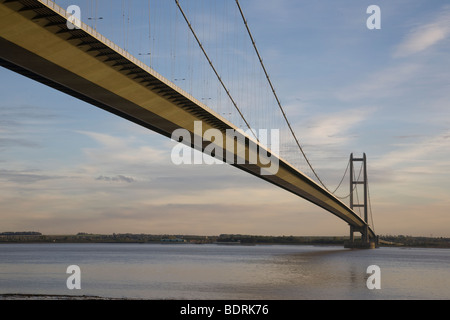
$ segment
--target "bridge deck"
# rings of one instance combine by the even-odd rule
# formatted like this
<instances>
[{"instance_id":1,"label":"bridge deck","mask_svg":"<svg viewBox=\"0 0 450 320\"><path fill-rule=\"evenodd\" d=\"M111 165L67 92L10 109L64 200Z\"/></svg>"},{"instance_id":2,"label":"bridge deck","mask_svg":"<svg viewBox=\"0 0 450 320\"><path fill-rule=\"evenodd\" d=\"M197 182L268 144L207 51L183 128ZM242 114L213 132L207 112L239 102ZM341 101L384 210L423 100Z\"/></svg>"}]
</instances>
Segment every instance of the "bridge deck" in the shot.
<instances>
[{"instance_id":1,"label":"bridge deck","mask_svg":"<svg viewBox=\"0 0 450 320\"><path fill-rule=\"evenodd\" d=\"M86 25L81 23L80 29L67 29L67 13L51 1L43 0L0 0L0 64L5 67L37 81L143 126L170 138L174 129L183 128L194 134L194 121L203 121L203 131L214 128L224 132L228 129L238 130L233 124L214 112L150 68ZM279 171L274 175L261 175L262 164L251 164L247 160L247 164L232 164L240 169L252 174L299 196L325 209L359 230L367 225L354 211L315 182L284 160L279 158ZM249 151L254 144L264 148L255 141L246 137L244 146ZM369 227L369 238L375 238L374 233Z\"/></svg>"}]
</instances>

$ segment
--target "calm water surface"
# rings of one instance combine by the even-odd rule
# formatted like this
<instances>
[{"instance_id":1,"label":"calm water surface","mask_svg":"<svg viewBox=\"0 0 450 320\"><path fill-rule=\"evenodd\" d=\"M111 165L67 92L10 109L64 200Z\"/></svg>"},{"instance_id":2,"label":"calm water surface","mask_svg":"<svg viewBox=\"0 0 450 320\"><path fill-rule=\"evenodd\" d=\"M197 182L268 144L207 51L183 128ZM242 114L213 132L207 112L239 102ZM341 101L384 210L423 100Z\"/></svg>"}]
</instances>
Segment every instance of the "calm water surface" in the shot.
<instances>
[{"instance_id":1,"label":"calm water surface","mask_svg":"<svg viewBox=\"0 0 450 320\"><path fill-rule=\"evenodd\" d=\"M337 247L264 245L254 246L199 245L181 244L5 244L0 246L0 294L11 293L61 295L91 295L114 298L173 299L266 299L275 300L320 299L450 299L450 249L427 249L381 248L374 250L350 250ZM67 289L66 281L69 276L66 272L68 265L78 265L81 269L81 290L72 291ZM371 265L378 265L381 270L381 290L369 290L366 285L368 276L367 267Z\"/></svg>"}]
</instances>

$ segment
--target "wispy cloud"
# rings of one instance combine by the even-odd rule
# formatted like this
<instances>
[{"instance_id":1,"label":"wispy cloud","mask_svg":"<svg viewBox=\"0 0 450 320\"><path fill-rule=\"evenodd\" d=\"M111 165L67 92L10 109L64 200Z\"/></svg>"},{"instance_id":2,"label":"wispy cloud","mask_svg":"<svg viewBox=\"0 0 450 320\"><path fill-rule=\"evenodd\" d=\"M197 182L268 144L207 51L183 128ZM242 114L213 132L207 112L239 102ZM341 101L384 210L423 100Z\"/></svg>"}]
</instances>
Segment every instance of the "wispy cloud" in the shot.
<instances>
[{"instance_id":1,"label":"wispy cloud","mask_svg":"<svg viewBox=\"0 0 450 320\"><path fill-rule=\"evenodd\" d=\"M433 163L436 161L442 160L442 157L448 158L449 154L448 150L450 150L450 131L445 131L437 135L419 142L416 141L412 144L401 147L401 146L396 150L386 154L375 162L374 165L379 168L394 168L401 164L404 170L406 166L417 166L420 161L427 161L427 172L430 173L432 171L436 173Z\"/></svg>"},{"instance_id":2,"label":"wispy cloud","mask_svg":"<svg viewBox=\"0 0 450 320\"><path fill-rule=\"evenodd\" d=\"M51 175L44 173L39 173L26 171L10 170L0 170L0 180L4 180L16 183L24 184L28 184L36 182L45 180L60 179L67 178L63 176Z\"/></svg>"},{"instance_id":3,"label":"wispy cloud","mask_svg":"<svg viewBox=\"0 0 450 320\"><path fill-rule=\"evenodd\" d=\"M362 108L346 110L341 111L329 114L322 114L315 116L315 118L310 121L311 124L301 132L302 139L311 145L318 146L329 145L340 146L344 145L351 139L351 135L349 133L367 119L373 113L374 109L370 107L366 108Z\"/></svg>"},{"instance_id":4,"label":"wispy cloud","mask_svg":"<svg viewBox=\"0 0 450 320\"><path fill-rule=\"evenodd\" d=\"M405 38L396 48L393 55L395 57L404 57L424 51L432 47L450 36L450 6L445 6L437 17L432 22L413 28Z\"/></svg>"},{"instance_id":5,"label":"wispy cloud","mask_svg":"<svg viewBox=\"0 0 450 320\"><path fill-rule=\"evenodd\" d=\"M337 90L336 97L342 101L352 101L364 99L369 99L371 100L381 98L401 96L407 88L410 83L416 79L415 75L421 70L421 66L416 63L406 63L381 69L380 71L370 74L364 79L348 87Z\"/></svg>"},{"instance_id":6,"label":"wispy cloud","mask_svg":"<svg viewBox=\"0 0 450 320\"><path fill-rule=\"evenodd\" d=\"M24 147L35 148L40 146L40 144L30 139L16 138L0 138L0 149L2 148L15 147Z\"/></svg>"},{"instance_id":7,"label":"wispy cloud","mask_svg":"<svg viewBox=\"0 0 450 320\"><path fill-rule=\"evenodd\" d=\"M99 181L124 182L131 183L135 181L135 179L131 177L129 177L122 175L112 176L114 177L104 176L102 175L98 177L95 179Z\"/></svg>"},{"instance_id":8,"label":"wispy cloud","mask_svg":"<svg viewBox=\"0 0 450 320\"><path fill-rule=\"evenodd\" d=\"M149 146L142 141L140 141L132 136L121 137L117 137L109 134L83 131L78 132L89 137L99 144L99 146L95 148L87 148L83 150L89 159L89 163L94 166L97 166L99 170L107 170L118 166L123 167L139 167L157 163L164 163L170 151L157 149Z\"/></svg>"},{"instance_id":9,"label":"wispy cloud","mask_svg":"<svg viewBox=\"0 0 450 320\"><path fill-rule=\"evenodd\" d=\"M0 105L0 149L8 149L18 147L33 148L42 147L41 143L36 138L36 134L44 132L48 126L50 126L58 116L53 112L43 107L27 105ZM33 131L33 135L29 134Z\"/></svg>"}]
</instances>

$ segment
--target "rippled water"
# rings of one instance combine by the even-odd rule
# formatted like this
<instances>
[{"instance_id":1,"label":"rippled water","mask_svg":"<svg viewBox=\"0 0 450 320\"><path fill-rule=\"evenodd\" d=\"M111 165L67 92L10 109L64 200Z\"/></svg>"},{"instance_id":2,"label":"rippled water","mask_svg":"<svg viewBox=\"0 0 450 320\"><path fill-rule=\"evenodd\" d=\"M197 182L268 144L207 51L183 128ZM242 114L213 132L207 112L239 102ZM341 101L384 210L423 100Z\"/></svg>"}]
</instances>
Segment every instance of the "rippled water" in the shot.
<instances>
[{"instance_id":1,"label":"rippled water","mask_svg":"<svg viewBox=\"0 0 450 320\"><path fill-rule=\"evenodd\" d=\"M10 293L60 295L91 295L116 298L171 299L260 299L281 300L314 299L450 299L450 249L427 249L381 248L374 250L351 250L338 247L262 245L258 246L243 246L170 244L0 244L0 294ZM78 265L81 269L81 290L68 290L66 284L67 277L66 270L69 265ZM381 271L380 281L382 289L368 290L366 283L368 277L367 268L371 265L378 265Z\"/></svg>"}]
</instances>

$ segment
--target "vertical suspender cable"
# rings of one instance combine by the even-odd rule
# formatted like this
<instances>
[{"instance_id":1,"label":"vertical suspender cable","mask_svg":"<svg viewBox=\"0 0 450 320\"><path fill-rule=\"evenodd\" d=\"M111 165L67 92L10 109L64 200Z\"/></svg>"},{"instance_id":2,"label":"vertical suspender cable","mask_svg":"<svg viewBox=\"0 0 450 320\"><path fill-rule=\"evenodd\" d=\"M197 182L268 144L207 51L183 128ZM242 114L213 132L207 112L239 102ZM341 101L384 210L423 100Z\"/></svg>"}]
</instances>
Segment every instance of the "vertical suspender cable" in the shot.
<instances>
[{"instance_id":1,"label":"vertical suspender cable","mask_svg":"<svg viewBox=\"0 0 450 320\"><path fill-rule=\"evenodd\" d=\"M324 188L329 192L330 192L318 175L312 166L297 138L288 120L284 110L274 88L264 64L253 37L251 32L248 26L247 21L245 17L241 7L238 0L235 1L239 9L242 18L250 38L259 60L272 91L279 107L288 126L290 131L294 138L297 145L315 176Z\"/></svg>"},{"instance_id":2,"label":"vertical suspender cable","mask_svg":"<svg viewBox=\"0 0 450 320\"><path fill-rule=\"evenodd\" d=\"M241 111L237 105L235 101L231 95L228 89L221 78L204 48L201 42L197 36L192 26L184 12L178 0L175 0L176 4L184 18L190 30L211 67L213 70L220 83L224 89L232 103L245 123L256 139L258 141L259 141L257 136L243 115Z\"/></svg>"},{"instance_id":3,"label":"vertical suspender cable","mask_svg":"<svg viewBox=\"0 0 450 320\"><path fill-rule=\"evenodd\" d=\"M372 228L375 233L375 228L373 220L373 218L372 209L370 196L369 183L367 178L367 185L368 199L369 209L371 220Z\"/></svg>"}]
</instances>

